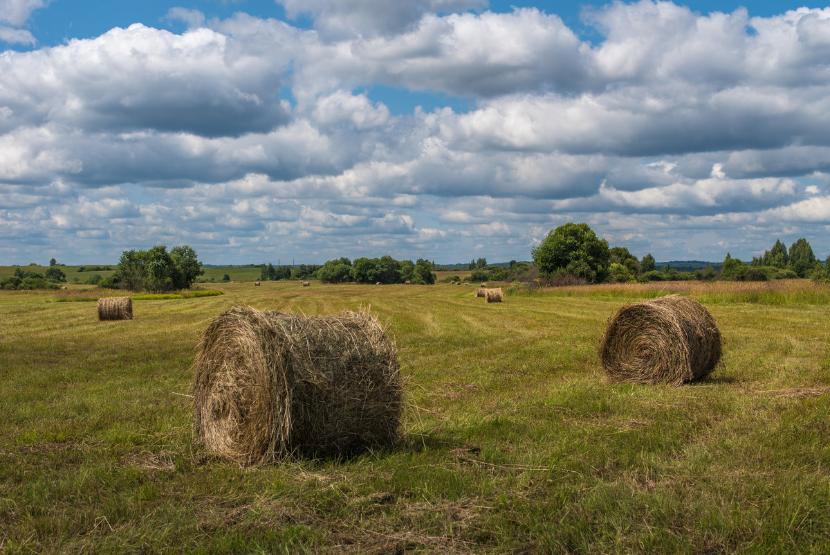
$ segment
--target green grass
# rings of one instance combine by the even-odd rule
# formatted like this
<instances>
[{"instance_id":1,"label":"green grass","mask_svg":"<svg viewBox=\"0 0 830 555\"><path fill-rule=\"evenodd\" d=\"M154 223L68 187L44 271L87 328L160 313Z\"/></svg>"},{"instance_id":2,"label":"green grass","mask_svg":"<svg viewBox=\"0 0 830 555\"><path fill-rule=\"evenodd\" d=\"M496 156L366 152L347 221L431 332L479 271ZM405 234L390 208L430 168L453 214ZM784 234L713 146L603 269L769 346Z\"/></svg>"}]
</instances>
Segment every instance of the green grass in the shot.
<instances>
[{"instance_id":1,"label":"green grass","mask_svg":"<svg viewBox=\"0 0 830 555\"><path fill-rule=\"evenodd\" d=\"M830 290L799 282L770 292L776 302L754 302L751 288L721 286L690 291L707 302L724 335L724 365L706 382L679 388L608 384L595 356L605 322L621 304L657 294L641 286L567 289L509 296L498 306L473 297L474 286L302 286L294 281L216 285L225 295L166 303L137 303L133 322L99 322L89 303L47 303L53 292L0 292L0 396L4 419L0 431L0 552L385 552L404 550L436 552L825 552L830 551L830 363L826 299ZM405 440L396 448L344 460L297 461L245 470L204 454L191 433L190 367L198 335L221 310L243 303L263 309L296 310L311 314L369 307L387 322L398 343L406 387Z\"/></svg>"}]
</instances>

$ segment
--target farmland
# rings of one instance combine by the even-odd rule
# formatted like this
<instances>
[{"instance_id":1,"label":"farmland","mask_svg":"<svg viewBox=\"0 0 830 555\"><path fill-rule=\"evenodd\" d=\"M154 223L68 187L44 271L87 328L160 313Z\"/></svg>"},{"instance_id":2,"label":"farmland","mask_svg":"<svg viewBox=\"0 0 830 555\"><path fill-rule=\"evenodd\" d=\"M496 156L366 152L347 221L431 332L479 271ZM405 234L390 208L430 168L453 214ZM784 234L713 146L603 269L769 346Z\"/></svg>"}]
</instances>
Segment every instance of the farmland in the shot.
<instances>
[{"instance_id":1,"label":"farmland","mask_svg":"<svg viewBox=\"0 0 830 555\"><path fill-rule=\"evenodd\" d=\"M140 551L392 552L410 549L443 552L567 551L712 552L733 550L823 552L830 550L830 322L830 287L796 280L770 283L663 283L589 286L507 292L504 304L486 305L469 286L368 286L286 282L210 284L224 295L185 299L135 300L133 321L97 322L92 302L53 302L58 296L97 295L98 291L0 291L0 392L5 420L0 430L0 551ZM397 447L342 460L300 460L246 469L211 457L200 448L191 430L190 369L198 336L214 316L236 304L317 314L364 308L380 316L397 342L405 387L404 439ZM596 351L606 322L622 304L675 292L703 301L717 320L724 338L724 361L708 380L682 387L609 384L599 364Z\"/></svg>"}]
</instances>

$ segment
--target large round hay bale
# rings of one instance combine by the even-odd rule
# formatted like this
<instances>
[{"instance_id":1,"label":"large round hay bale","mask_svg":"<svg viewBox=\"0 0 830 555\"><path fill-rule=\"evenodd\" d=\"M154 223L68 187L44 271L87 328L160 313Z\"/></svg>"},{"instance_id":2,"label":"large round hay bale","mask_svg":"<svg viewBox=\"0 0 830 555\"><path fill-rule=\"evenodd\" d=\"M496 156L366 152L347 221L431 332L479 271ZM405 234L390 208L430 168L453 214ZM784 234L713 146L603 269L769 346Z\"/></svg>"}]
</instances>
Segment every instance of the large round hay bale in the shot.
<instances>
[{"instance_id":1,"label":"large round hay bale","mask_svg":"<svg viewBox=\"0 0 830 555\"><path fill-rule=\"evenodd\" d=\"M487 303L501 303L503 300L503 292L501 288L494 288L490 289L485 289L485 298Z\"/></svg>"},{"instance_id":2,"label":"large round hay bale","mask_svg":"<svg viewBox=\"0 0 830 555\"><path fill-rule=\"evenodd\" d=\"M195 429L209 450L244 465L275 461L293 454L313 456L346 455L369 447L389 445L397 439L402 407L402 387L395 345L377 319L365 313L348 312L334 316L307 316L259 311L249 307L236 307L217 317L203 333L194 366Z\"/></svg>"},{"instance_id":3,"label":"large round hay bale","mask_svg":"<svg viewBox=\"0 0 830 555\"><path fill-rule=\"evenodd\" d=\"M97 308L99 320L131 320L133 316L132 301L130 297L104 297L97 300Z\"/></svg>"},{"instance_id":4,"label":"large round hay bale","mask_svg":"<svg viewBox=\"0 0 830 555\"><path fill-rule=\"evenodd\" d=\"M601 360L606 371L613 380L652 384L661 383L677 385L702 378L713 371L721 357L721 335L715 320L705 307L691 298L675 295L623 307L609 322L601 347Z\"/></svg>"},{"instance_id":5,"label":"large round hay bale","mask_svg":"<svg viewBox=\"0 0 830 555\"><path fill-rule=\"evenodd\" d=\"M475 293L475 297L478 298L484 298L486 295L486 289L484 288L478 288Z\"/></svg>"},{"instance_id":6,"label":"large round hay bale","mask_svg":"<svg viewBox=\"0 0 830 555\"><path fill-rule=\"evenodd\" d=\"M303 287L308 287L310 286L310 282L308 281L303 281L302 284Z\"/></svg>"}]
</instances>

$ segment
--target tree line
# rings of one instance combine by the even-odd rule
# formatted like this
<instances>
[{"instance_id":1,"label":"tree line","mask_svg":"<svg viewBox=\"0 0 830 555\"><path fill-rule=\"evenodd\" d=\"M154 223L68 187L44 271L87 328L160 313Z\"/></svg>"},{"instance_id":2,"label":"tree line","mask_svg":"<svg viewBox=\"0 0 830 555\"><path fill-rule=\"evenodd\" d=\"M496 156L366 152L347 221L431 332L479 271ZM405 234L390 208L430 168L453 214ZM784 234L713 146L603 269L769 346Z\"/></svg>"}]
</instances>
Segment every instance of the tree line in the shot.
<instances>
[{"instance_id":1,"label":"tree line","mask_svg":"<svg viewBox=\"0 0 830 555\"><path fill-rule=\"evenodd\" d=\"M390 256L383 256L379 258L371 258L361 257L353 261L344 257L327 261L316 273L317 278L326 283L342 283L349 282L394 284L398 283L429 284L435 283L435 276L432 263L424 259L419 259L414 263L408 260L400 261Z\"/></svg>"},{"instance_id":2,"label":"tree line","mask_svg":"<svg viewBox=\"0 0 830 555\"><path fill-rule=\"evenodd\" d=\"M701 280L765 281L772 279L785 279L810 277L817 280L830 280L830 256L825 263L818 261L808 241L804 237L797 240L788 248L779 240L761 256L755 258L748 264L727 254L718 271L711 266L690 272L682 272L669 268L658 269L653 255L647 253L640 261L625 247L609 247L608 242L598 236L586 223L567 223L552 230L532 252L534 263L543 279L551 283L588 282L586 283L680 280L696 279Z\"/></svg>"}]
</instances>

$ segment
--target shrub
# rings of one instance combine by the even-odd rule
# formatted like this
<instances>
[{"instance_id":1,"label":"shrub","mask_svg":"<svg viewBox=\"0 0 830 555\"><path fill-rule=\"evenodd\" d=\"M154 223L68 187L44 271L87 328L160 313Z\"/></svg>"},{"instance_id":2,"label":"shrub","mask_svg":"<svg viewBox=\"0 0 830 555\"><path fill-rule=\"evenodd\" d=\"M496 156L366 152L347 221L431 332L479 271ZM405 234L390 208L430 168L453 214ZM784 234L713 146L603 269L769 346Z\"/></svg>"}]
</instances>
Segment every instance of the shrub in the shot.
<instances>
[{"instance_id":1,"label":"shrub","mask_svg":"<svg viewBox=\"0 0 830 555\"><path fill-rule=\"evenodd\" d=\"M45 278L48 280L58 282L66 282L66 276L64 272L60 268L55 265L51 265L45 272Z\"/></svg>"}]
</instances>

